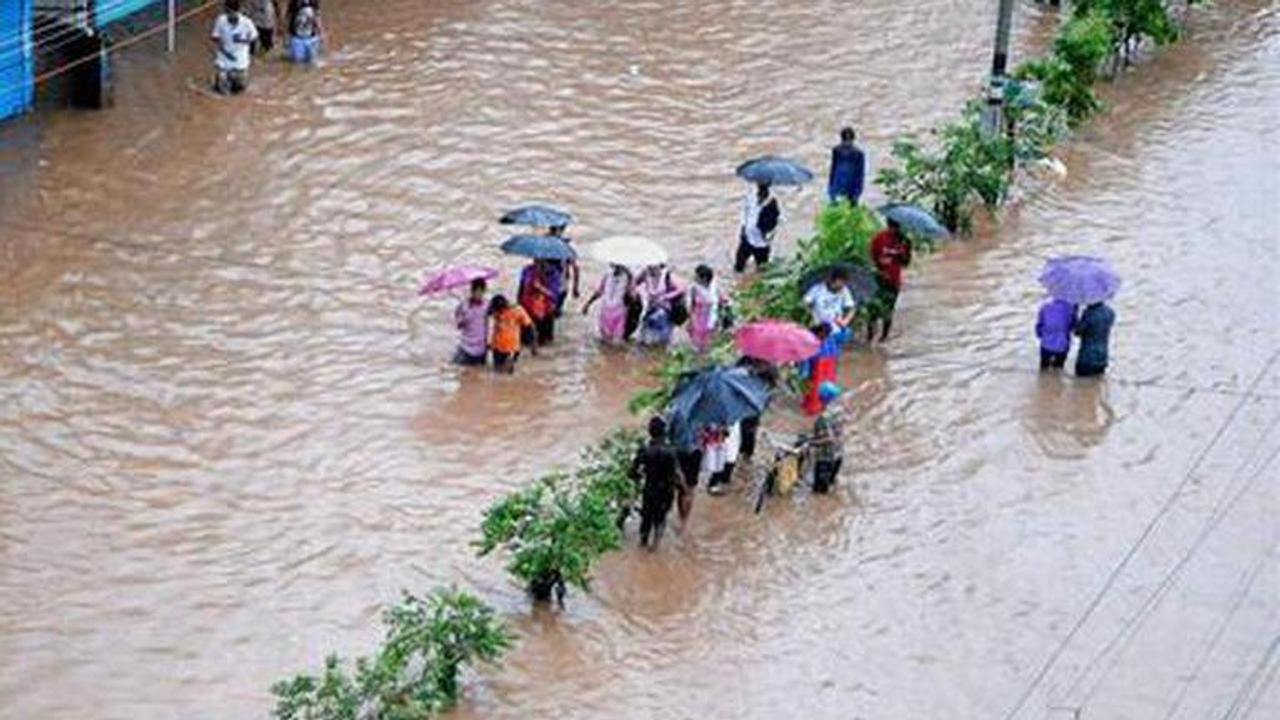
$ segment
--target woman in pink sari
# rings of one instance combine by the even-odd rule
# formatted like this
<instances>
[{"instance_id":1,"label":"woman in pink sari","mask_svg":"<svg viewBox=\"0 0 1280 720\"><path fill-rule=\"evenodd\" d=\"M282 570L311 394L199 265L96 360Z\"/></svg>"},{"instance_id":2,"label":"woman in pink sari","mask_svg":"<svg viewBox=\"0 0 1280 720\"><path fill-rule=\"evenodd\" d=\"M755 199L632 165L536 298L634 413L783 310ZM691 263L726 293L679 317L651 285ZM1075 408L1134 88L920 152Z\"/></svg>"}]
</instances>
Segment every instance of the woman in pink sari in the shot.
<instances>
[{"instance_id":1,"label":"woman in pink sari","mask_svg":"<svg viewBox=\"0 0 1280 720\"><path fill-rule=\"evenodd\" d=\"M602 278L597 288L583 307L583 315L588 314L592 305L598 300L602 301L598 319L598 325L601 337L605 341L612 344L624 342L626 333L627 305L635 290L631 272L622 265L612 265L609 273Z\"/></svg>"},{"instance_id":2,"label":"woman in pink sari","mask_svg":"<svg viewBox=\"0 0 1280 720\"><path fill-rule=\"evenodd\" d=\"M690 285L688 293L689 323L689 333L692 343L699 352L704 352L711 347L720 324L721 310L724 301L717 287L712 269L705 265L699 265L695 272L695 282Z\"/></svg>"}]
</instances>

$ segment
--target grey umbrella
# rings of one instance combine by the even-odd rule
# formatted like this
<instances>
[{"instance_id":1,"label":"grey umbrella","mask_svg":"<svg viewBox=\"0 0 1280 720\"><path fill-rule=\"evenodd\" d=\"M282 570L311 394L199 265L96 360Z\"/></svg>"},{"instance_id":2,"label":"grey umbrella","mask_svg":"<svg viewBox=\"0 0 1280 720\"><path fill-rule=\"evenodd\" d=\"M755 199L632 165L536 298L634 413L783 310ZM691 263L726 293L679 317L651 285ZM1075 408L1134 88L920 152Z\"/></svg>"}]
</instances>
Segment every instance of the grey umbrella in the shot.
<instances>
[{"instance_id":1,"label":"grey umbrella","mask_svg":"<svg viewBox=\"0 0 1280 720\"><path fill-rule=\"evenodd\" d=\"M736 170L736 175L746 181L759 184L780 185L802 185L813 180L814 173L797 161L772 155L767 155L743 162Z\"/></svg>"},{"instance_id":2,"label":"grey umbrella","mask_svg":"<svg viewBox=\"0 0 1280 720\"><path fill-rule=\"evenodd\" d=\"M539 227L564 227L574 222L574 217L568 212L547 205L537 204L528 204L509 210L498 219L501 224L514 225L523 225Z\"/></svg>"}]
</instances>

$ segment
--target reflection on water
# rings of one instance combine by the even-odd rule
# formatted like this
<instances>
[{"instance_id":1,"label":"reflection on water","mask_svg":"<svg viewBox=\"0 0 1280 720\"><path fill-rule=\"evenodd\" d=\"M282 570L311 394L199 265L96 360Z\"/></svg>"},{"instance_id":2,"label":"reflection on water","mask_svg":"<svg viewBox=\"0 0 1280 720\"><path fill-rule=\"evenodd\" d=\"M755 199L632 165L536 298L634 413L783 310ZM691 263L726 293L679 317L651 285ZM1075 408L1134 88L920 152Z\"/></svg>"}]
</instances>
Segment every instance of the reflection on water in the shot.
<instances>
[{"instance_id":1,"label":"reflection on water","mask_svg":"<svg viewBox=\"0 0 1280 720\"><path fill-rule=\"evenodd\" d=\"M1088 380L1068 381L1056 374L1044 374L1037 379L1020 413L1025 431L1036 441L1045 456L1064 460L1085 458L1089 449L1103 443L1108 430L1116 420L1116 416L1106 396L1107 388L1105 383Z\"/></svg>"},{"instance_id":2,"label":"reflection on water","mask_svg":"<svg viewBox=\"0 0 1280 720\"><path fill-rule=\"evenodd\" d=\"M567 613L531 609L497 562L472 556L478 513L494 496L561 462L618 421L651 356L601 350L572 311L561 344L507 378L452 368L448 301L422 303L414 293L426 268L459 260L499 263L509 292L518 265L496 255L498 211L521 200L544 197L577 211L581 241L634 231L659 239L683 268L707 258L726 271L740 189L729 173L741 157L776 150L821 164L839 126L855 122L882 163L895 136L950 117L983 79L993 15L986 2L552 2L382 2L328 7L338 49L321 69L262 65L247 97L224 102L187 89L205 70L202 26L185 29L179 58L144 48L121 57L118 107L107 113L54 112L0 128L0 652L0 718L263 717L272 680L375 642L377 610L401 590L457 582L480 592L511 616L524 639L507 664L474 682L459 717L999 718L1025 695L1021 718L1073 703L1100 717L1146 717L1180 691L1179 718L1220 716L1263 656L1279 586L1266 516L1266 463L1241 475L1233 458L1277 443L1271 423L1280 411L1275 299L1280 18L1272 3L1243 0L1199 13L1191 38L1107 90L1111 110L1064 150L1068 179L1029 193L979 237L921 261L909 278L894 342L852 354L843 371L853 399L845 476L836 494L772 502L756 516L745 493L699 498L690 528L669 534L660 553L616 552L603 562L593 595L574 595ZM1040 292L1033 279L1045 256L1061 252L1106 253L1124 276L1111 378L1099 384L1038 375L1030 329ZM1196 481L1159 521L1091 614L1081 613L1188 469ZM1190 547L1207 514L1239 486L1247 492L1221 525L1240 534ZM1029 4L1019 7L1019 54L1052 33L1052 14ZM788 194L784 244L806 232L819 190ZM1152 605L1150 622L1112 642L1145 596L1168 578L1181 601ZM1238 604L1219 568L1258 566L1258 580ZM1258 717L1276 705L1275 683L1259 691ZM783 413L777 427L796 431L803 421ZM1085 666L1112 673L1078 682Z\"/></svg>"}]
</instances>

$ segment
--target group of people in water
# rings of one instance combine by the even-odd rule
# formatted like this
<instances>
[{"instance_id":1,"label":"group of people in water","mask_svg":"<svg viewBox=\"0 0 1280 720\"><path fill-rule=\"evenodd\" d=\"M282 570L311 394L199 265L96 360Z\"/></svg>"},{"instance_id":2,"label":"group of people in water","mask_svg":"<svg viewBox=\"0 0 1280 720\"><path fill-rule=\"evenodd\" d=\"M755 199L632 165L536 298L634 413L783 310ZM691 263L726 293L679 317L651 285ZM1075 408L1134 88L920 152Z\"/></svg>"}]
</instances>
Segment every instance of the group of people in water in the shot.
<instances>
[{"instance_id":1,"label":"group of people in water","mask_svg":"<svg viewBox=\"0 0 1280 720\"><path fill-rule=\"evenodd\" d=\"M803 294L812 330L821 348L801 368L809 383L801 407L816 420L808 441L813 461L813 490L824 494L835 482L842 466L843 422L837 371L841 352L854 338L857 318L866 319L865 342L888 341L897 300L912 259L912 246L901 226L891 219L869 244L876 285L874 312L862 313L849 287L848 271L837 265ZM611 264L580 307L584 316L597 307L596 327L600 340L612 346L635 342L642 346L660 348L674 342L676 328L685 328L689 344L701 353L711 348L719 334L733 324L731 308L712 267L700 263L686 284L665 262L636 268ZM491 360L496 371L512 373L525 348L534 354L553 341L568 300L582 298L582 274L575 259L532 260L520 273L514 302L501 293L488 298L488 281L476 279L454 313L460 336L455 360L460 364L482 366ZM706 477L709 494L722 494L740 462L753 459L760 417L747 418L730 426L699 428L697 435L676 432L674 418L662 416L649 420L649 440L637 452L630 472L641 488L640 542L656 546L673 506L686 527L699 478ZM1115 313L1103 303L1091 304L1081 313L1070 303L1052 299L1041 308L1035 331L1041 343L1041 366L1045 370L1064 367L1073 334L1082 338L1075 371L1082 376L1101 375L1107 367L1107 344ZM740 274L753 262L760 268L770 262L773 239L784 215L769 183L754 183L744 197L733 267ZM853 130L846 127L833 151L826 199L860 202L866 175L866 159ZM744 357L738 363L774 388L780 369L766 362ZM564 225L545 227L545 233L571 244Z\"/></svg>"},{"instance_id":2,"label":"group of people in water","mask_svg":"<svg viewBox=\"0 0 1280 720\"><path fill-rule=\"evenodd\" d=\"M1107 303L1099 301L1088 305L1080 312L1077 305L1061 299L1050 299L1043 304L1038 313L1035 330L1040 343L1040 366L1042 371L1055 371L1064 368L1071 348L1073 335L1079 337L1080 341L1075 367L1075 374L1079 377L1093 377L1103 375L1108 367L1110 334L1115 321L1115 312Z\"/></svg>"},{"instance_id":3,"label":"group of people in water","mask_svg":"<svg viewBox=\"0 0 1280 720\"><path fill-rule=\"evenodd\" d=\"M214 51L213 90L220 94L239 94L247 88L253 55L264 56L272 52L282 21L285 32L285 53L294 62L310 64L318 57L325 30L321 21L319 0L287 0L287 8L282 14L280 0L224 0L223 9L215 19L210 38Z\"/></svg>"},{"instance_id":4,"label":"group of people in water","mask_svg":"<svg viewBox=\"0 0 1280 720\"><path fill-rule=\"evenodd\" d=\"M690 345L700 353L709 350L721 332L733 325L732 309L713 268L699 263L686 283L666 262L639 267L611 264L579 307L584 317L596 309L596 330L602 343L615 346L632 343L660 349L676 341L676 329L683 327ZM557 326L570 300L584 297L581 270L575 259L533 260L521 270L513 301L501 293L488 297L488 280L476 278L453 314L460 337L454 360L461 365L482 366L491 361L496 372L511 373L525 349L534 354L555 341ZM649 422L649 440L636 454L632 472L642 489L640 536L642 544L657 544L672 506L687 525L698 480L705 476L709 494L723 494L741 461L750 461L755 452L760 417L747 418L730 426L698 428L698 433L678 441L672 418L656 417ZM821 341L821 348L804 366L810 387L802 407L816 419L809 442L814 458L814 491L824 493L835 483L842 463L843 425L837 367L842 348L852 341L859 306L849 289L847 271L837 266L803 295L811 316L811 328ZM893 222L870 243L878 282L876 319L868 322L866 342L888 340L896 298L903 285L903 271L911 263L911 246L901 228ZM751 184L743 202L733 269L742 274L753 261L759 268L770 262L772 243L784 215L769 183ZM866 174L865 158L852 129L846 128L833 152L827 199L860 202ZM766 362L744 357L738 364L774 388L779 369ZM544 227L544 233L572 244L564 225Z\"/></svg>"}]
</instances>

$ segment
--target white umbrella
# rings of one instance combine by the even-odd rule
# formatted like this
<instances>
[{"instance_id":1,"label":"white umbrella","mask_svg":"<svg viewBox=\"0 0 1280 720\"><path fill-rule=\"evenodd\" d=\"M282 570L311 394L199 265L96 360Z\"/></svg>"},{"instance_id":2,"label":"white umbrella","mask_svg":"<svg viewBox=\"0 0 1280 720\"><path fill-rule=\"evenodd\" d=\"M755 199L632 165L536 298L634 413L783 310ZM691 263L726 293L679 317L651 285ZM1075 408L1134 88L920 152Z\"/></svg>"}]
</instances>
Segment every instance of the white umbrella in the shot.
<instances>
[{"instance_id":1,"label":"white umbrella","mask_svg":"<svg viewBox=\"0 0 1280 720\"><path fill-rule=\"evenodd\" d=\"M633 236L615 236L595 243L587 250L590 256L601 262L629 267L642 267L667 263L668 257L667 251L657 243L646 238Z\"/></svg>"}]
</instances>

